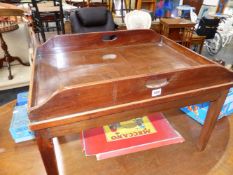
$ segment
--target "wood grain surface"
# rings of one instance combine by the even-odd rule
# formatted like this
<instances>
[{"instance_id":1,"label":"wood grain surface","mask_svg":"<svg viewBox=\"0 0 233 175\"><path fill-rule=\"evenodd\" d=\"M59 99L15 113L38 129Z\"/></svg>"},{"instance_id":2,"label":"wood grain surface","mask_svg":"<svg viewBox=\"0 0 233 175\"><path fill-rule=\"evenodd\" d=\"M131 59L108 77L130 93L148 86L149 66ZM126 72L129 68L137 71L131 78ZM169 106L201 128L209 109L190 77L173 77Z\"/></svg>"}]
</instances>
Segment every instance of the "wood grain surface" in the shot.
<instances>
[{"instance_id":1,"label":"wood grain surface","mask_svg":"<svg viewBox=\"0 0 233 175\"><path fill-rule=\"evenodd\" d=\"M226 97L229 88L233 86L233 73L221 66L214 63L167 38L159 35L151 30L133 30L131 31L121 31L70 35L64 36L57 36L47 42L37 49L36 57L34 62L32 79L30 87L29 108L30 128L36 132L36 140L48 175L58 175L58 167L56 160L56 150L52 139L57 136L62 136L79 132L83 129L86 129L104 125L110 122L123 121L140 112L148 114L147 111L162 111L168 109L177 108L193 104L210 101L211 106L208 112L206 121L200 132L200 137L197 145L199 150L203 151L206 147L216 123L218 115ZM155 90L159 91L159 94L154 95Z\"/></svg>"},{"instance_id":2,"label":"wood grain surface","mask_svg":"<svg viewBox=\"0 0 233 175\"><path fill-rule=\"evenodd\" d=\"M165 79L167 82L166 86L162 87L162 96L196 89L197 91L202 88L209 87L226 83L232 83L233 74L225 69L181 46L168 39L161 36L151 30L136 30L134 31L125 31L97 33L62 36L58 36L50 40L38 48L34 66L34 73L31 85L31 96L29 105L30 117L32 121L35 121L67 115L115 105L127 103L151 98L151 89L146 87L148 81ZM103 40L104 36L115 36L114 40Z\"/></svg>"}]
</instances>

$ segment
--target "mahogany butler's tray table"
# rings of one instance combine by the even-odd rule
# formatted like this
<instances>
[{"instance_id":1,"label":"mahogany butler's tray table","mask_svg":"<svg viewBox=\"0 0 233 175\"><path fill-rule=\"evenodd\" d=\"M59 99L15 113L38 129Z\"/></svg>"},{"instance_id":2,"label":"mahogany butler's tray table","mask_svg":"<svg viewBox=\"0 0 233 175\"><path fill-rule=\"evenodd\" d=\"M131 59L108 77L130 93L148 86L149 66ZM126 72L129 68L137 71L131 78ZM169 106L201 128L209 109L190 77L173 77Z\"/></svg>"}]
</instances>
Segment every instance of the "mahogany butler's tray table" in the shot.
<instances>
[{"instance_id":1,"label":"mahogany butler's tray table","mask_svg":"<svg viewBox=\"0 0 233 175\"><path fill-rule=\"evenodd\" d=\"M221 66L214 63L195 53L156 33L151 30L135 30L130 31L124 31L58 36L50 40L38 48L36 53L30 89L29 111L30 125L31 129L35 131L37 143L46 169L47 173L51 175L58 175L57 164L53 145L52 138L80 131L88 128L100 126L114 122L121 121L140 116L146 113L184 106L209 101L211 102L205 123L201 132L197 145L200 150L204 149L208 141L217 120L217 118L228 92L229 88L233 86L233 73ZM105 40L110 38L113 40Z\"/></svg>"}]
</instances>

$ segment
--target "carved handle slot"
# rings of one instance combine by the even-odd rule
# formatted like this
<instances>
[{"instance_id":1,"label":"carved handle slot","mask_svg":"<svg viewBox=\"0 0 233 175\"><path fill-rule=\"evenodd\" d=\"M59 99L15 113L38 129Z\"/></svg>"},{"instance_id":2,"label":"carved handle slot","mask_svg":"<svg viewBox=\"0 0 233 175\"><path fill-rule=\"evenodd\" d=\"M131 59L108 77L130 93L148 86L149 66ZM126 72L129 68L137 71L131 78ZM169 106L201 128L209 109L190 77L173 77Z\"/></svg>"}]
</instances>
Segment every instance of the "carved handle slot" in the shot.
<instances>
[{"instance_id":1,"label":"carved handle slot","mask_svg":"<svg viewBox=\"0 0 233 175\"><path fill-rule=\"evenodd\" d=\"M165 86L169 83L167 79L161 79L157 80L150 80L146 82L146 86L147 88L152 89L161 88Z\"/></svg>"}]
</instances>

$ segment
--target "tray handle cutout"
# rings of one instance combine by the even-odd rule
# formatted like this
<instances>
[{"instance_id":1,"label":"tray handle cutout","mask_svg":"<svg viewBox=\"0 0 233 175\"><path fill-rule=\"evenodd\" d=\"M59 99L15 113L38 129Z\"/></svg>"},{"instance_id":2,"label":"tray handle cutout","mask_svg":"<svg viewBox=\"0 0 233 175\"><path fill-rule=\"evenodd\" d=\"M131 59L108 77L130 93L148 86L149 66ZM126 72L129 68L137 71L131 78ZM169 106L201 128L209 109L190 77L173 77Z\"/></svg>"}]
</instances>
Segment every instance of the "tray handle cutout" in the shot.
<instances>
[{"instance_id":1,"label":"tray handle cutout","mask_svg":"<svg viewBox=\"0 0 233 175\"><path fill-rule=\"evenodd\" d=\"M118 40L116 39L118 38L117 35L111 34L109 35L103 35L102 37L102 41L106 42Z\"/></svg>"},{"instance_id":2,"label":"tray handle cutout","mask_svg":"<svg viewBox=\"0 0 233 175\"><path fill-rule=\"evenodd\" d=\"M161 88L165 86L169 83L167 79L165 78L163 79L153 80L149 80L147 81L145 86L150 89L152 89Z\"/></svg>"}]
</instances>

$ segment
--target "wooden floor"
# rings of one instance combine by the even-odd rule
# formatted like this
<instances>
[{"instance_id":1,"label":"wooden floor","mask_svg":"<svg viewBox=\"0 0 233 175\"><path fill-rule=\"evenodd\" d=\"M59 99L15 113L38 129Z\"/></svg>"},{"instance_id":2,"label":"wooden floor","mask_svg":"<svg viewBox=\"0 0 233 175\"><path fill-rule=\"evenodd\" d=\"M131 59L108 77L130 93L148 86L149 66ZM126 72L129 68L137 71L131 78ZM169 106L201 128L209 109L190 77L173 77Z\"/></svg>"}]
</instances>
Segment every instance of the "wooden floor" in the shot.
<instances>
[{"instance_id":1,"label":"wooden floor","mask_svg":"<svg viewBox=\"0 0 233 175\"><path fill-rule=\"evenodd\" d=\"M170 122L182 135L185 139L184 143L177 144L149 150L109 159L98 161L96 161L95 157L85 157L83 153L78 135L72 135L53 140L57 143L56 145L56 150L61 174L70 175L126 175L132 175L233 175L233 117L226 117L218 122L210 141L205 151L199 152L196 150L195 143L199 134L200 129L200 125L193 121L177 110L172 110L170 111L166 111L165 114ZM14 102L13 102L1 107L0 108L0 175L46 175L35 141L31 141L15 144L9 133L9 128Z\"/></svg>"}]
</instances>

